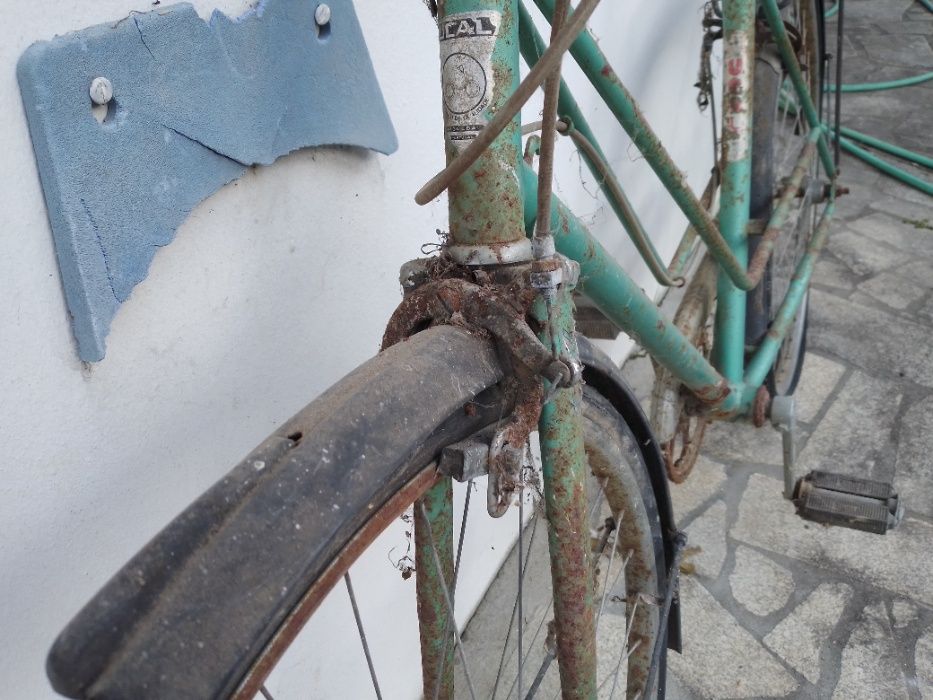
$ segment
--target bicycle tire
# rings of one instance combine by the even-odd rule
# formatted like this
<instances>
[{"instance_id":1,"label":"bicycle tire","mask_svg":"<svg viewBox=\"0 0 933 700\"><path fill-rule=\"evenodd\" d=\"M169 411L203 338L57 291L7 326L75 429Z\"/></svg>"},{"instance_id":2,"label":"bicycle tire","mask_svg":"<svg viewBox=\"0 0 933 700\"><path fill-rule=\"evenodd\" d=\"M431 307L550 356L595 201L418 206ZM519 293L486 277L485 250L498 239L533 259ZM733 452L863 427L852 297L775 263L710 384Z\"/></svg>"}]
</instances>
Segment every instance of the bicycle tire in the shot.
<instances>
[{"instance_id":1,"label":"bicycle tire","mask_svg":"<svg viewBox=\"0 0 933 700\"><path fill-rule=\"evenodd\" d=\"M801 114L798 121L787 125L786 112L782 120L780 98L786 72L773 41L763 41L757 46L753 92L752 174L749 218L754 221L768 221L772 212L776 192L783 178L789 175L806 135L796 131L805 128L806 121ZM748 294L746 310L746 347L756 348L767 332L788 287L796 265L805 252L806 242L814 227L814 206L808 193L788 222L794 230L785 230L778 240L759 285ZM823 42L820 3L814 0L793 0L781 8L790 30L797 33L804 48L804 65L809 80L810 94L817 109L821 111L822 49ZM803 299L794 323L765 382L772 395L789 395L794 393L802 371L807 345L808 296ZM749 235L749 258L754 256L758 243L757 235ZM817 176L819 163L813 162L811 179ZM782 139L790 144L782 149Z\"/></svg>"},{"instance_id":2,"label":"bicycle tire","mask_svg":"<svg viewBox=\"0 0 933 700\"><path fill-rule=\"evenodd\" d=\"M502 372L492 344L458 328L431 328L387 350L346 377L283 426L162 531L101 590L58 637L47 661L47 672L57 692L76 698L199 698L254 697L266 675L323 598L364 547L436 479L433 464L442 447L497 421L503 414ZM615 441L637 457L633 475L648 531L636 560L642 576L653 577L657 586L646 594L658 598L664 589L666 552L661 513L653 491L656 478L646 468L645 449L610 402L586 388L589 422L614 420L622 438ZM644 628L658 625L656 613L647 606ZM590 429L589 454L607 449L594 444ZM331 449L329 464L321 462L321 450ZM326 486L311 496L309 486ZM354 436L366 435L366 441L353 443ZM644 645L654 648L650 634Z\"/></svg>"}]
</instances>

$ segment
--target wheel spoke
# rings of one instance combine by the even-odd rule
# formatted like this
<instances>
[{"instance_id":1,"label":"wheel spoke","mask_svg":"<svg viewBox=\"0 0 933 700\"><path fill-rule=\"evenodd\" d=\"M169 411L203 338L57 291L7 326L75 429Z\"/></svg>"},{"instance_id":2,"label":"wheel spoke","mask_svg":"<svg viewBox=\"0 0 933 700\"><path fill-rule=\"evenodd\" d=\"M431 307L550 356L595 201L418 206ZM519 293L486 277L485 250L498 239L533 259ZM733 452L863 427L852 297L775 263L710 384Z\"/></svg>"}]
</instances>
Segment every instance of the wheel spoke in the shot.
<instances>
[{"instance_id":1,"label":"wheel spoke","mask_svg":"<svg viewBox=\"0 0 933 700\"><path fill-rule=\"evenodd\" d=\"M608 478L604 478L599 481L599 488L593 506L590 511L587 523L592 522L594 516L597 512L601 504Z\"/></svg>"},{"instance_id":2,"label":"wheel spoke","mask_svg":"<svg viewBox=\"0 0 933 700\"><path fill-rule=\"evenodd\" d=\"M508 644L511 636L512 628L517 612L518 600L516 599L513 607L505 640L503 646L494 686L491 696L492 700L494 700L501 678L504 666L505 659L508 649ZM533 523L521 578L523 579L527 571L530 564L531 554L539 518L535 516ZM537 632L534 638L532 644L537 637ZM519 548L521 545L521 539L519 539Z\"/></svg>"},{"instance_id":3,"label":"wheel spoke","mask_svg":"<svg viewBox=\"0 0 933 700\"><path fill-rule=\"evenodd\" d=\"M532 637L531 648L532 648L537 640L541 630L544 626L544 622L548 619L553 609L553 599L549 605L548 609L542 617L539 623L534 636ZM549 651L542 663L542 665L536 673L536 677L539 675L543 675L550 663L547 657L551 655ZM510 699L515 688L515 681L514 680L505 699ZM531 652L529 651L529 657ZM525 660L527 662L527 656Z\"/></svg>"},{"instance_id":4,"label":"wheel spoke","mask_svg":"<svg viewBox=\"0 0 933 700\"><path fill-rule=\"evenodd\" d=\"M259 690L261 694L265 700L275 700L271 694L267 689L265 685L261 685Z\"/></svg>"},{"instance_id":5,"label":"wheel spoke","mask_svg":"<svg viewBox=\"0 0 933 700\"><path fill-rule=\"evenodd\" d=\"M440 579L449 617L455 621L454 609L448 585L444 578L442 565L431 528L426 528L435 565ZM464 672L472 700L476 698L465 650L457 626L454 621L452 628L457 648L463 664ZM423 502L418 502L424 522L429 522L428 514Z\"/></svg>"},{"instance_id":6,"label":"wheel spoke","mask_svg":"<svg viewBox=\"0 0 933 700\"><path fill-rule=\"evenodd\" d=\"M631 655L638 647L640 643L635 645L630 650L628 645L640 597L636 594L634 603L632 605L632 609L627 621L625 637L619 659L616 665L613 677L613 683L609 698L611 700L614 695L617 686L618 678L623 662L628 659Z\"/></svg>"},{"instance_id":7,"label":"wheel spoke","mask_svg":"<svg viewBox=\"0 0 933 700\"><path fill-rule=\"evenodd\" d=\"M623 511L618 518L613 518L614 525L613 534L613 542L608 564L604 580L604 588L600 603L600 606L597 615L595 630L598 636L599 624L604 609L607 596L610 589L609 584L609 578L617 549L618 541L618 535L620 528L621 518L625 516ZM627 560L623 564L623 571Z\"/></svg>"},{"instance_id":8,"label":"wheel spoke","mask_svg":"<svg viewBox=\"0 0 933 700\"><path fill-rule=\"evenodd\" d=\"M527 700L534 697L549 668L551 663L555 658L554 654L548 651L543 662L538 671L532 685L527 694L526 699Z\"/></svg>"},{"instance_id":9,"label":"wheel spoke","mask_svg":"<svg viewBox=\"0 0 933 700\"><path fill-rule=\"evenodd\" d=\"M456 591L465 536L467 520L470 506L473 483L472 479L468 481L458 542L458 546L454 570L454 575L452 587L453 595L456 596ZM448 613L445 623L445 629L443 637L445 641L444 646L444 652L441 656L438 672L435 682L434 689L434 700L437 700L446 662L448 644L447 640L452 620L452 615Z\"/></svg>"},{"instance_id":10,"label":"wheel spoke","mask_svg":"<svg viewBox=\"0 0 933 700\"><path fill-rule=\"evenodd\" d=\"M370 650L364 630L357 602L355 596L349 572L344 574L344 578L361 642L377 700L382 700L380 689L377 676L371 656Z\"/></svg>"},{"instance_id":11,"label":"wheel spoke","mask_svg":"<svg viewBox=\"0 0 933 700\"><path fill-rule=\"evenodd\" d=\"M518 697L522 697L523 652L523 629L524 625L523 608L523 587L524 571L522 557L522 546L521 539L524 515L524 495L521 489L519 492L519 514L518 531L519 535L517 551L518 555L518 582L517 605L517 623L518 671L517 684L518 682Z\"/></svg>"}]
</instances>

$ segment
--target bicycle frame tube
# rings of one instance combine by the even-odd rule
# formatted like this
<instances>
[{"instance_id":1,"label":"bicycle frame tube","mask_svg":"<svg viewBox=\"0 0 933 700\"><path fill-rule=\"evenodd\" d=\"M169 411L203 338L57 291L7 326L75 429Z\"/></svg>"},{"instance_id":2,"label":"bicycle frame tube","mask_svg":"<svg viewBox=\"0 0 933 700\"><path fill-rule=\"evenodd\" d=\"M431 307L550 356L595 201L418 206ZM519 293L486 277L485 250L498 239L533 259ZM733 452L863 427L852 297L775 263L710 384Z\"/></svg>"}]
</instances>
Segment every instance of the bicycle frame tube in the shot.
<instances>
[{"instance_id":1,"label":"bicycle frame tube","mask_svg":"<svg viewBox=\"0 0 933 700\"><path fill-rule=\"evenodd\" d=\"M744 272L747 265L747 230L751 189L752 82L754 69L755 25L755 3L750 0L727 0L723 5L723 61L722 182L719 223L722 235ZM734 284L724 270L720 270L717 285L713 362L726 378L732 381L741 381L743 372L746 300L746 292Z\"/></svg>"},{"instance_id":2,"label":"bicycle frame tube","mask_svg":"<svg viewBox=\"0 0 933 700\"><path fill-rule=\"evenodd\" d=\"M671 286L675 283L670 277L635 211L621 187L611 187L610 182L614 177L609 168L609 173L601 172L600 163L605 163L606 158L586 119L563 79L559 88L558 113L563 121L570 123L575 141L581 137L586 146L578 151L613 210L648 265L657 281L666 286ZM519 2L519 32L521 55L530 67L536 64L546 48L524 4Z\"/></svg>"},{"instance_id":3,"label":"bicycle frame tube","mask_svg":"<svg viewBox=\"0 0 933 700\"><path fill-rule=\"evenodd\" d=\"M705 403L719 412L735 412L738 408L736 401L741 394L740 386L726 381L669 319L664 317L655 304L558 198L554 195L551 208L552 224L557 250L580 264L579 287L608 318L633 337L655 358L672 372ZM522 172L525 197L526 227L530 233L534 224L537 176L532 168L526 165Z\"/></svg>"},{"instance_id":4,"label":"bicycle frame tube","mask_svg":"<svg viewBox=\"0 0 933 700\"><path fill-rule=\"evenodd\" d=\"M807 251L796 269L787 293L769 330L746 369L745 376L745 385L757 387L763 383L780 350L781 344L793 323L794 319L807 290L816 260L828 236L830 223L835 205L831 202L824 211L816 230L808 244Z\"/></svg>"},{"instance_id":5,"label":"bicycle frame tube","mask_svg":"<svg viewBox=\"0 0 933 700\"><path fill-rule=\"evenodd\" d=\"M685 176L678 168L641 112L636 102L621 81L591 35L585 31L571 46L570 52L586 76L615 116L701 238L707 245L711 253L738 286L748 290L755 286L745 275L743 266L730 249L712 218L685 182ZM534 0L547 19L553 15L554 0ZM744 2L752 0L733 0Z\"/></svg>"},{"instance_id":6,"label":"bicycle frame tube","mask_svg":"<svg viewBox=\"0 0 933 700\"><path fill-rule=\"evenodd\" d=\"M747 369L744 365L744 292L758 285L770 246L766 246L756 258L755 271L746 270L750 158L755 0L724 0L726 84L724 92L723 187L720 232L694 196L632 99L589 34L583 33L569 49L583 71L621 123L721 266L715 358L721 375L657 309L632 280L556 198L551 210L558 251L581 263L581 288L607 316L636 339L709 407L712 416L727 417L747 412L790 325L779 320L795 317L811 275L815 257L827 233L833 206L828 206L795 273L795 280L781 304L779 317ZM819 125L808 89L773 0L762 0L770 26L812 128L811 139L798 158L797 170L806 168L815 145L825 166L827 152L825 130ZM525 165L522 175L525 195L526 228L533 226L535 172ZM531 31L523 26L526 59L532 64L540 50ZM786 221L786 207L778 207L767 226L770 239ZM572 117L577 105L564 85L560 115ZM534 0L547 18L553 10L553 0ZM781 203L797 191L791 181L781 195ZM826 167L832 177L836 170Z\"/></svg>"},{"instance_id":7,"label":"bicycle frame tube","mask_svg":"<svg viewBox=\"0 0 933 700\"><path fill-rule=\"evenodd\" d=\"M448 164L507 100L519 83L518 23L517 0L440 0L438 17L446 154ZM521 157L520 117L516 116L491 145L449 189L450 254L458 263L489 264L530 259L530 245L525 238L522 219L520 186L516 173Z\"/></svg>"}]
</instances>

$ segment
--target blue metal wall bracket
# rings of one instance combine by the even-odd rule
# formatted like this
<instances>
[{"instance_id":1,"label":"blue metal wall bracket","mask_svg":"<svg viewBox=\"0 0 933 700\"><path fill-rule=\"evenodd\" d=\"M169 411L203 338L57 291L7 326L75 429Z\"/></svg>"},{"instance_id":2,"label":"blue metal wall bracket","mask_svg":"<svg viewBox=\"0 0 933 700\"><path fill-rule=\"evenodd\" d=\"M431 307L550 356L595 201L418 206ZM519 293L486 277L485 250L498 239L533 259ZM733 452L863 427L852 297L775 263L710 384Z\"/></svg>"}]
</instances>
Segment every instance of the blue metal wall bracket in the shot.
<instances>
[{"instance_id":1,"label":"blue metal wall bracket","mask_svg":"<svg viewBox=\"0 0 933 700\"><path fill-rule=\"evenodd\" d=\"M57 251L63 283L81 359L99 362L104 356L106 335L118 307L146 275L155 250L171 242L178 226L200 201L244 172L248 165L267 164L297 148L326 145L358 146L389 154L398 146L351 0L328 0L329 22L315 21L316 0L266 0L258 8L234 20L216 11L208 23L200 19L190 4L173 5L31 45L19 60L18 77ZM89 88L95 77L105 77L114 87L103 123L93 116Z\"/></svg>"}]
</instances>

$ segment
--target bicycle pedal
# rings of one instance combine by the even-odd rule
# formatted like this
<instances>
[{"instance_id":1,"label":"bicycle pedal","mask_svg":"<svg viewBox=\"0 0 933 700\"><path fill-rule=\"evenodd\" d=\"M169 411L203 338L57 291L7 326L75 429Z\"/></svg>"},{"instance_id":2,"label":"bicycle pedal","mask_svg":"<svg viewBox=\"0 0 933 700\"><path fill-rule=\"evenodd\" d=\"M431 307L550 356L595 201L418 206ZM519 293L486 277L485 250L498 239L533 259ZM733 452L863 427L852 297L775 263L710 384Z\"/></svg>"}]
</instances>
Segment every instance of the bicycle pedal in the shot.
<instances>
[{"instance_id":1,"label":"bicycle pedal","mask_svg":"<svg viewBox=\"0 0 933 700\"><path fill-rule=\"evenodd\" d=\"M808 520L880 534L884 534L899 523L903 516L903 505L891 484L862 478L821 471L813 471L797 481L793 499L798 515Z\"/></svg>"}]
</instances>

